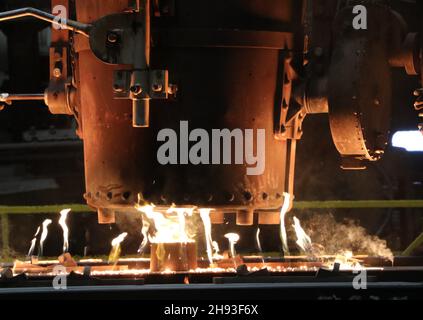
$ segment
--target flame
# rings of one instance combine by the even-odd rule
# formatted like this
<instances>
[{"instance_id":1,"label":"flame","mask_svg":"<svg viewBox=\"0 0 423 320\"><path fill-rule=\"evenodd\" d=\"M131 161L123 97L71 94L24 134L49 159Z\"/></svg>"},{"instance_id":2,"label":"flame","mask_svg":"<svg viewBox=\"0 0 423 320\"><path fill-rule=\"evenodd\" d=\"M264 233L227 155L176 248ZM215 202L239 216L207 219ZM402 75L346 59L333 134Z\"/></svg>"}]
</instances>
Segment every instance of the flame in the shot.
<instances>
[{"instance_id":1,"label":"flame","mask_svg":"<svg viewBox=\"0 0 423 320\"><path fill-rule=\"evenodd\" d=\"M62 228L63 232L63 253L64 253L68 252L69 248L69 244L68 240L69 234L69 229L66 223L66 221L68 214L71 210L72 209L65 209L60 212L60 215L59 224Z\"/></svg>"},{"instance_id":2,"label":"flame","mask_svg":"<svg viewBox=\"0 0 423 320\"><path fill-rule=\"evenodd\" d=\"M224 236L228 239L230 248L231 255L234 260L235 265L236 264L235 259L236 255L235 246L238 241L239 241L240 237L238 234L234 233L229 233Z\"/></svg>"},{"instance_id":3,"label":"flame","mask_svg":"<svg viewBox=\"0 0 423 320\"><path fill-rule=\"evenodd\" d=\"M121 234L117 237L113 239L111 243L112 247L115 247L121 244L124 240L128 234L129 233L125 232Z\"/></svg>"},{"instance_id":4,"label":"flame","mask_svg":"<svg viewBox=\"0 0 423 320\"><path fill-rule=\"evenodd\" d=\"M115 267L117 263L118 262L121 251L121 247L120 245L124 240L128 234L128 233L125 232L113 239L111 243L112 247L111 251L109 255L109 263L113 263Z\"/></svg>"},{"instance_id":5,"label":"flame","mask_svg":"<svg viewBox=\"0 0 423 320\"><path fill-rule=\"evenodd\" d=\"M261 232L260 228L257 228L256 237L256 241L259 252L262 259L262 263L265 264L263 252L260 240L260 232Z\"/></svg>"},{"instance_id":6,"label":"flame","mask_svg":"<svg viewBox=\"0 0 423 320\"><path fill-rule=\"evenodd\" d=\"M220 249L218 243L215 241L212 242L213 252L213 259L216 260L220 260L224 258L222 257L224 256L220 255Z\"/></svg>"},{"instance_id":7,"label":"flame","mask_svg":"<svg viewBox=\"0 0 423 320\"><path fill-rule=\"evenodd\" d=\"M172 207L167 210L166 214L155 211L155 205L150 205L142 206L136 205L135 208L146 215L146 217L152 221L156 230L155 234L148 237L151 243L183 243L192 242L186 231L185 214L192 215L194 208L178 208Z\"/></svg>"},{"instance_id":8,"label":"flame","mask_svg":"<svg viewBox=\"0 0 423 320\"><path fill-rule=\"evenodd\" d=\"M211 265L213 264L213 251L212 246L213 248L213 243L211 231L211 224L210 215L211 209L200 209L199 212L200 212L200 216L203 222L205 234L208 258Z\"/></svg>"},{"instance_id":9,"label":"flame","mask_svg":"<svg viewBox=\"0 0 423 320\"><path fill-rule=\"evenodd\" d=\"M189 238L186 231L186 222L185 213L187 213L191 217L194 209L192 208L193 209L179 208L171 207L167 210L167 214L177 213L175 214L177 214L179 230L179 235L180 241L178 242L185 242L183 243L189 242Z\"/></svg>"},{"instance_id":10,"label":"flame","mask_svg":"<svg viewBox=\"0 0 423 320\"><path fill-rule=\"evenodd\" d=\"M355 259L352 251L345 251L336 255L333 263L331 266L332 268L335 263L337 263L340 265L340 269L343 270L359 270L363 269L363 267L358 259Z\"/></svg>"},{"instance_id":11,"label":"flame","mask_svg":"<svg viewBox=\"0 0 423 320\"><path fill-rule=\"evenodd\" d=\"M141 254L143 253L149 242L148 233L149 230L151 225L149 221L144 213L142 213L142 226L141 233L143 237L143 239L138 250L138 253Z\"/></svg>"},{"instance_id":12,"label":"flame","mask_svg":"<svg viewBox=\"0 0 423 320\"><path fill-rule=\"evenodd\" d=\"M42 224L42 232L40 240L39 255L39 256L43 256L43 250L44 242L46 239L48 235L48 227L52 222L52 220L48 219L46 219Z\"/></svg>"},{"instance_id":13,"label":"flame","mask_svg":"<svg viewBox=\"0 0 423 320\"><path fill-rule=\"evenodd\" d=\"M287 211L288 212L291 202L291 196L290 194L285 192L284 194L283 192L284 200L283 205L281 209L280 216L280 237L281 237L284 254L286 256L290 254L288 245L286 228L285 223L285 219Z\"/></svg>"},{"instance_id":14,"label":"flame","mask_svg":"<svg viewBox=\"0 0 423 320\"><path fill-rule=\"evenodd\" d=\"M33 255L33 251L34 251L37 239L36 238L40 231L40 227L38 227L36 233L34 235L33 239L32 239L30 248L28 252L27 257L31 257Z\"/></svg>"},{"instance_id":15,"label":"flame","mask_svg":"<svg viewBox=\"0 0 423 320\"><path fill-rule=\"evenodd\" d=\"M300 220L296 217L294 217L294 223L293 227L294 227L297 239L296 243L305 253L309 253L311 251L312 247L312 242L310 237L309 237L301 226Z\"/></svg>"}]
</instances>

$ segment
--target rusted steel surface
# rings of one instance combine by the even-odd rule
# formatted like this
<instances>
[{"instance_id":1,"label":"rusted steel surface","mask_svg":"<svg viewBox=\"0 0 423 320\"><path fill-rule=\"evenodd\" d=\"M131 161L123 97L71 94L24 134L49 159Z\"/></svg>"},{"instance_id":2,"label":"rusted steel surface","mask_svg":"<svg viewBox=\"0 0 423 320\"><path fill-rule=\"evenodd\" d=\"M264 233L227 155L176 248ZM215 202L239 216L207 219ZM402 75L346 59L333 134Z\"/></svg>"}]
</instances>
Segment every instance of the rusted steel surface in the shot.
<instances>
[{"instance_id":1,"label":"rusted steel surface","mask_svg":"<svg viewBox=\"0 0 423 320\"><path fill-rule=\"evenodd\" d=\"M160 206L178 205L220 208L228 212L239 210L274 209L282 206L285 178L286 142L274 139L274 110L281 105L277 97L279 72L284 65L280 48L268 48L268 41L264 43L265 48L256 47L252 48L204 48L192 38L193 44L187 47L154 47L154 35L151 51L151 69L169 69L170 81L179 85L177 99L170 101L151 101L151 127L139 129L131 127L131 101L113 99L113 71L126 66L111 66L100 62L88 49L87 40L77 35L75 40L78 56L78 63L82 126L84 141L86 184L87 191L85 197L89 205L96 208L130 209L137 200L138 194L142 194L143 199ZM170 128L178 132L180 120L188 120L190 128L219 129L266 129L266 146L265 173L259 176L245 176L246 165L159 165L156 158L158 146L156 139L158 131L164 128ZM178 27L196 31L203 29L229 29L288 32L296 28L301 12L297 1L226 1L218 6L212 1L199 2L186 0L176 2ZM88 24L105 15L125 11L128 1L109 1L85 0L76 2L77 20ZM152 19L152 35L161 21ZM292 40L286 43L286 49L292 49ZM164 24L170 31L176 25Z\"/></svg>"}]
</instances>

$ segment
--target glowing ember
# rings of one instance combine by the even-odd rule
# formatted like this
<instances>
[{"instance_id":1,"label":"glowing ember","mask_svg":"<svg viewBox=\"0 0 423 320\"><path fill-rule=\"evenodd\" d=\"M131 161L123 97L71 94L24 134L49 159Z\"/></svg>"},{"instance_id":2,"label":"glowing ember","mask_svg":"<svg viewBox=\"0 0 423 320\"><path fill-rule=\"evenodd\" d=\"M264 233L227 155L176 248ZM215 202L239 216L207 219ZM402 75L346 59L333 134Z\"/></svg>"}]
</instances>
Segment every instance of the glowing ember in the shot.
<instances>
[{"instance_id":1,"label":"glowing ember","mask_svg":"<svg viewBox=\"0 0 423 320\"><path fill-rule=\"evenodd\" d=\"M46 239L48 235L48 227L52 222L53 221L49 219L45 219L42 225L42 232L40 240L39 255L39 256L43 256L43 252L44 242Z\"/></svg>"},{"instance_id":2,"label":"glowing ember","mask_svg":"<svg viewBox=\"0 0 423 320\"><path fill-rule=\"evenodd\" d=\"M116 265L119 259L121 251L121 247L120 245L124 240L128 234L125 232L124 232L114 239L112 240L111 245L112 245L112 249L109 256L109 263L114 263L114 265Z\"/></svg>"},{"instance_id":3,"label":"glowing ember","mask_svg":"<svg viewBox=\"0 0 423 320\"><path fill-rule=\"evenodd\" d=\"M213 264L213 251L212 246L213 248L213 243L211 231L211 226L210 213L211 209L201 209L199 210L201 218L203 222L205 234L208 258L211 265Z\"/></svg>"},{"instance_id":4,"label":"glowing ember","mask_svg":"<svg viewBox=\"0 0 423 320\"><path fill-rule=\"evenodd\" d=\"M71 210L72 209L65 209L60 212L60 215L59 224L62 228L63 232L63 253L68 252L69 248L69 241L68 243L69 232L68 225L67 227L66 221L68 214Z\"/></svg>"},{"instance_id":5,"label":"glowing ember","mask_svg":"<svg viewBox=\"0 0 423 320\"><path fill-rule=\"evenodd\" d=\"M27 257L31 257L33 255L33 251L34 251L37 239L36 238L40 231L40 227L38 227L36 232L31 242L31 245L27 255Z\"/></svg>"},{"instance_id":6,"label":"glowing ember","mask_svg":"<svg viewBox=\"0 0 423 320\"><path fill-rule=\"evenodd\" d=\"M310 237L309 237L301 226L300 221L298 218L294 217L294 223L293 227L294 227L297 239L296 244L304 251L302 252L308 253L311 251L312 247L312 242Z\"/></svg>"},{"instance_id":7,"label":"glowing ember","mask_svg":"<svg viewBox=\"0 0 423 320\"><path fill-rule=\"evenodd\" d=\"M284 200L283 205L281 209L280 216L280 235L282 243L284 254L285 256L289 255L289 250L287 238L287 234L286 230L285 221L286 213L288 212L291 202L291 196L290 194L285 192L284 194L283 192Z\"/></svg>"},{"instance_id":8,"label":"glowing ember","mask_svg":"<svg viewBox=\"0 0 423 320\"><path fill-rule=\"evenodd\" d=\"M236 255L235 246L238 241L239 241L240 237L238 234L234 233L229 233L224 236L229 240L229 245L232 258L234 259L234 263L236 264L235 259Z\"/></svg>"}]
</instances>

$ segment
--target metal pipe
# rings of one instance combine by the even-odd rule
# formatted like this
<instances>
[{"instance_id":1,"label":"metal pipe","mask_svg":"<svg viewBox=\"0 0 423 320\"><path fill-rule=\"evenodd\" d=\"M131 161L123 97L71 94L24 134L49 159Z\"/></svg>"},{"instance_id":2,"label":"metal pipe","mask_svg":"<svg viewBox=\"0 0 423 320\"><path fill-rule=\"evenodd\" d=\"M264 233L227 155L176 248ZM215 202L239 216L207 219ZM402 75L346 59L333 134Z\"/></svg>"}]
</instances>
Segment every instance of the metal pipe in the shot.
<instances>
[{"instance_id":1,"label":"metal pipe","mask_svg":"<svg viewBox=\"0 0 423 320\"><path fill-rule=\"evenodd\" d=\"M76 32L85 36L89 38L89 32L92 26L93 25L81 23L80 22L68 19L58 19L58 17L52 14L30 7L20 9L8 11L0 13L0 22L13 20L25 17L31 17L58 25L62 28Z\"/></svg>"},{"instance_id":2,"label":"metal pipe","mask_svg":"<svg viewBox=\"0 0 423 320\"><path fill-rule=\"evenodd\" d=\"M145 52L147 67L148 69L150 66L150 54L151 48L150 50L151 44L151 32L150 9L151 11L150 4L150 0L145 0L145 13L144 11L145 17Z\"/></svg>"},{"instance_id":3,"label":"metal pipe","mask_svg":"<svg viewBox=\"0 0 423 320\"><path fill-rule=\"evenodd\" d=\"M0 96L0 102L5 102L5 103L13 101L30 101L35 100L40 101L40 100L44 101L45 94L15 94L1 93Z\"/></svg>"}]
</instances>

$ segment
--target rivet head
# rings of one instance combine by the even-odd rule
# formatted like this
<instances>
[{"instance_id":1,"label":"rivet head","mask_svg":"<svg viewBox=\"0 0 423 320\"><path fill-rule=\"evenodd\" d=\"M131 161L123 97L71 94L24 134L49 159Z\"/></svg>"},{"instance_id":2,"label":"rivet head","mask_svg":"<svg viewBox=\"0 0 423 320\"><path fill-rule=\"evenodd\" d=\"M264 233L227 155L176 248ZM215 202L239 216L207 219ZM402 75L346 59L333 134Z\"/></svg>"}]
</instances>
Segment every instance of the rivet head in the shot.
<instances>
[{"instance_id":1,"label":"rivet head","mask_svg":"<svg viewBox=\"0 0 423 320\"><path fill-rule=\"evenodd\" d=\"M60 68L54 68L53 71L53 76L56 78L60 78L62 75L62 70L61 72Z\"/></svg>"},{"instance_id":2,"label":"rivet head","mask_svg":"<svg viewBox=\"0 0 423 320\"><path fill-rule=\"evenodd\" d=\"M246 191L244 193L244 197L247 201L251 201L253 197L254 196L250 193L252 192Z\"/></svg>"},{"instance_id":3,"label":"rivet head","mask_svg":"<svg viewBox=\"0 0 423 320\"><path fill-rule=\"evenodd\" d=\"M114 92L123 92L123 88L117 84L114 84L113 87Z\"/></svg>"},{"instance_id":4,"label":"rivet head","mask_svg":"<svg viewBox=\"0 0 423 320\"><path fill-rule=\"evenodd\" d=\"M119 36L114 32L109 32L107 36L107 41L110 43L115 43L119 40Z\"/></svg>"},{"instance_id":5,"label":"rivet head","mask_svg":"<svg viewBox=\"0 0 423 320\"><path fill-rule=\"evenodd\" d=\"M130 198L131 192L127 191L128 192L124 192L122 195L122 199L126 201Z\"/></svg>"},{"instance_id":6,"label":"rivet head","mask_svg":"<svg viewBox=\"0 0 423 320\"><path fill-rule=\"evenodd\" d=\"M133 94L137 95L141 94L143 90L142 89L141 85L137 85L139 84L131 86L130 90Z\"/></svg>"},{"instance_id":7,"label":"rivet head","mask_svg":"<svg viewBox=\"0 0 423 320\"><path fill-rule=\"evenodd\" d=\"M228 192L228 193L225 194L225 199L230 202L234 201L235 197L233 193Z\"/></svg>"},{"instance_id":8,"label":"rivet head","mask_svg":"<svg viewBox=\"0 0 423 320\"><path fill-rule=\"evenodd\" d=\"M156 92L157 93L162 91L163 89L163 88L162 84L156 83L157 84L153 84L152 87L153 92Z\"/></svg>"}]
</instances>

